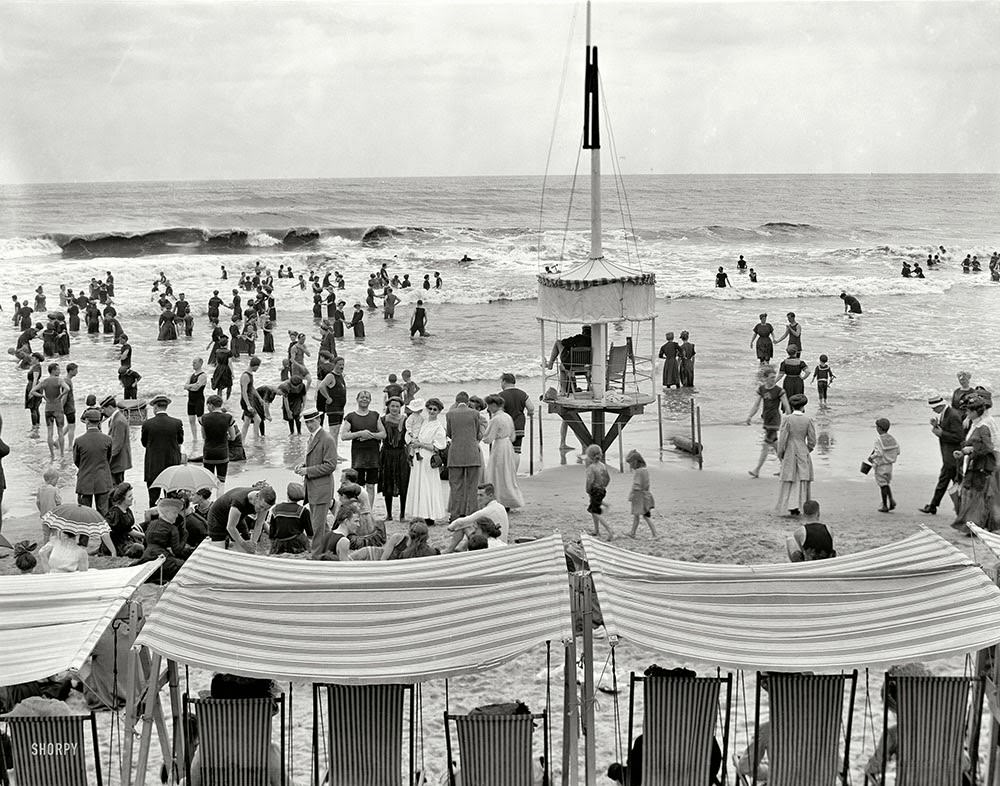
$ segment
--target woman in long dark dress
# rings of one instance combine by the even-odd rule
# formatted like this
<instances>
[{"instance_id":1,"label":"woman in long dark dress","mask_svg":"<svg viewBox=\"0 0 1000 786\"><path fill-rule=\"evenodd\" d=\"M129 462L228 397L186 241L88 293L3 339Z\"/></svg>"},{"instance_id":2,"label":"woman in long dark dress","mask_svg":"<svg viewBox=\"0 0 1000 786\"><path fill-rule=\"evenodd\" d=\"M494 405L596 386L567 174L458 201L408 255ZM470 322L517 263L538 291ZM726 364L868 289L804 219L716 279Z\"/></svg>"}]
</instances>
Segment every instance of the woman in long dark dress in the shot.
<instances>
[{"instance_id":1,"label":"woman in long dark dress","mask_svg":"<svg viewBox=\"0 0 1000 786\"><path fill-rule=\"evenodd\" d=\"M760 323L754 326L753 331L753 336L750 341L750 346L755 349L757 358L762 365L770 362L773 356L774 348L772 337L774 332L773 326L767 322L767 314L763 312L760 316Z\"/></svg>"},{"instance_id":2,"label":"woman in long dark dress","mask_svg":"<svg viewBox=\"0 0 1000 786\"><path fill-rule=\"evenodd\" d=\"M314 319L319 320L323 318L323 296L319 293L315 293L313 299L312 313Z\"/></svg>"},{"instance_id":3,"label":"woman in long dark dress","mask_svg":"<svg viewBox=\"0 0 1000 786\"><path fill-rule=\"evenodd\" d=\"M681 387L679 369L679 346L675 340L673 332L668 332L666 335L666 343L662 345L659 351L659 358L664 360L662 376L663 388L677 387Z\"/></svg>"},{"instance_id":4,"label":"woman in long dark dress","mask_svg":"<svg viewBox=\"0 0 1000 786\"><path fill-rule=\"evenodd\" d=\"M325 303L326 309L326 315L329 320L335 317L336 309L336 296L332 288L328 292Z\"/></svg>"},{"instance_id":5,"label":"woman in long dark dress","mask_svg":"<svg viewBox=\"0 0 1000 786\"><path fill-rule=\"evenodd\" d=\"M227 400L231 397L233 379L233 374L229 362L231 355L225 336L222 336L215 351L216 367L213 372L211 385L218 395Z\"/></svg>"},{"instance_id":6,"label":"woman in long dark dress","mask_svg":"<svg viewBox=\"0 0 1000 786\"><path fill-rule=\"evenodd\" d=\"M356 303L351 322L346 326L353 329L355 338L365 338L364 311L359 303Z\"/></svg>"},{"instance_id":7,"label":"woman in long dark dress","mask_svg":"<svg viewBox=\"0 0 1000 786\"><path fill-rule=\"evenodd\" d=\"M808 369L806 363L797 356L797 348L792 345L787 348L788 356L780 365L778 371L778 378L781 382L784 390L788 397L804 393L804 375L808 376Z\"/></svg>"},{"instance_id":8,"label":"woman in long dark dress","mask_svg":"<svg viewBox=\"0 0 1000 786\"><path fill-rule=\"evenodd\" d=\"M242 344L240 320L234 317L229 327L230 338L229 345L230 354L232 358L239 358L242 350L241 344Z\"/></svg>"},{"instance_id":9,"label":"woman in long dark dress","mask_svg":"<svg viewBox=\"0 0 1000 786\"><path fill-rule=\"evenodd\" d=\"M273 353L275 350L273 332L273 323L270 319L264 322L262 329L263 336L262 351L266 353Z\"/></svg>"},{"instance_id":10,"label":"woman in long dark dress","mask_svg":"<svg viewBox=\"0 0 1000 786\"><path fill-rule=\"evenodd\" d=\"M215 366L217 362L217 352L226 337L224 331L216 322L212 331L211 342L209 346L210 351L207 362L209 366Z\"/></svg>"},{"instance_id":11,"label":"woman in long dark dress","mask_svg":"<svg viewBox=\"0 0 1000 786\"><path fill-rule=\"evenodd\" d=\"M338 301L336 309L334 313L333 324L333 332L335 338L343 338L346 318L343 309L344 305L345 305L343 301Z\"/></svg>"},{"instance_id":12,"label":"woman in long dark dress","mask_svg":"<svg viewBox=\"0 0 1000 786\"><path fill-rule=\"evenodd\" d=\"M85 310L85 315L88 334L95 334L99 333L101 312L92 300L87 306Z\"/></svg>"},{"instance_id":13,"label":"woman in long dark dress","mask_svg":"<svg viewBox=\"0 0 1000 786\"><path fill-rule=\"evenodd\" d=\"M680 381L682 387L694 387L694 359L696 354L695 347L689 340L689 335L688 331L682 331L680 335L681 343L679 350L680 355L679 370Z\"/></svg>"},{"instance_id":14,"label":"woman in long dark dress","mask_svg":"<svg viewBox=\"0 0 1000 786\"><path fill-rule=\"evenodd\" d=\"M388 412L381 418L386 434L381 446L379 460L379 473L378 488L385 498L387 520L392 520L392 510L393 498L398 496L400 500L399 520L404 521L406 517L407 488L409 483L410 469L408 453L405 441L405 418L402 413L402 401L398 398L390 398L388 404Z\"/></svg>"},{"instance_id":15,"label":"woman in long dark dress","mask_svg":"<svg viewBox=\"0 0 1000 786\"><path fill-rule=\"evenodd\" d=\"M986 392L969 395L965 400L966 414L971 419L965 439L960 448L953 454L960 467L964 462L964 468L959 501L959 509L953 527L967 533L966 523L972 522L985 529L992 531L1000 527L1000 489L998 485L998 435L997 425L989 414L992 398Z\"/></svg>"},{"instance_id":16,"label":"woman in long dark dress","mask_svg":"<svg viewBox=\"0 0 1000 786\"><path fill-rule=\"evenodd\" d=\"M68 326L70 332L79 332L80 328L80 307L74 302L70 301L70 302L66 309L68 316Z\"/></svg>"},{"instance_id":17,"label":"woman in long dark dress","mask_svg":"<svg viewBox=\"0 0 1000 786\"><path fill-rule=\"evenodd\" d=\"M169 340L177 340L177 333L175 320L176 318L172 309L166 308L161 314L159 320L159 329L158 340L162 341Z\"/></svg>"}]
</instances>

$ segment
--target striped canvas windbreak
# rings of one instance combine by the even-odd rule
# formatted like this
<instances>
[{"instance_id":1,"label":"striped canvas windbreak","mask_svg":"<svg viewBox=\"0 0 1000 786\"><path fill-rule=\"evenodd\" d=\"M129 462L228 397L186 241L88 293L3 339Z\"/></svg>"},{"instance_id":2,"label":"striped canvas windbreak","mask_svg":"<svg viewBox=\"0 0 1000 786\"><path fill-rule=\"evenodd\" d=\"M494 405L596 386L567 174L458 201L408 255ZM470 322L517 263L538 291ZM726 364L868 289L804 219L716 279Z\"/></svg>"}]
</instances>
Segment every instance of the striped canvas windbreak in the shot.
<instances>
[{"instance_id":1,"label":"striped canvas windbreak","mask_svg":"<svg viewBox=\"0 0 1000 786\"><path fill-rule=\"evenodd\" d=\"M4 719L8 725L12 746L14 778L18 786L91 786L87 771L85 744L88 725L92 733L96 766L97 783L102 782L96 746L95 720L92 713L87 715L44 717L17 717Z\"/></svg>"},{"instance_id":2,"label":"striped canvas windbreak","mask_svg":"<svg viewBox=\"0 0 1000 786\"><path fill-rule=\"evenodd\" d=\"M413 687L400 685L329 685L316 687L326 693L327 703L326 746L327 760L320 769L329 769L329 786L402 786L402 761L404 692Z\"/></svg>"},{"instance_id":3,"label":"striped canvas windbreak","mask_svg":"<svg viewBox=\"0 0 1000 786\"><path fill-rule=\"evenodd\" d=\"M770 770L769 786L830 786L835 780L842 759L840 755L842 717L844 712L846 683L857 678L855 671L850 678L844 675L771 674L767 677L770 714L771 743L767 753ZM853 707L848 705L847 714L851 714ZM758 673L758 686L762 677Z\"/></svg>"},{"instance_id":4,"label":"striped canvas windbreak","mask_svg":"<svg viewBox=\"0 0 1000 786\"><path fill-rule=\"evenodd\" d=\"M185 702L194 712L198 725L197 767L202 786L268 786L272 723L273 699L201 700L192 699Z\"/></svg>"},{"instance_id":5,"label":"striped canvas windbreak","mask_svg":"<svg viewBox=\"0 0 1000 786\"><path fill-rule=\"evenodd\" d=\"M890 547L824 561L776 565L726 565L694 564L635 554L584 535L584 542L608 633L677 658L682 663L700 663L734 669L778 671L828 671L942 658L983 648L1000 641L1000 592L979 567L941 538L926 529Z\"/></svg>"},{"instance_id":6,"label":"striped canvas windbreak","mask_svg":"<svg viewBox=\"0 0 1000 786\"><path fill-rule=\"evenodd\" d=\"M533 786L532 736L534 719L530 714L513 715L478 715L452 716L455 722L460 755L459 766L462 786Z\"/></svg>"},{"instance_id":7,"label":"striped canvas windbreak","mask_svg":"<svg viewBox=\"0 0 1000 786\"><path fill-rule=\"evenodd\" d=\"M887 676L887 684L895 684L897 699L897 730L898 738L896 786L962 786L963 749L966 730L966 716L972 679L965 677L899 677Z\"/></svg>"},{"instance_id":8,"label":"striped canvas windbreak","mask_svg":"<svg viewBox=\"0 0 1000 786\"><path fill-rule=\"evenodd\" d=\"M716 678L646 677L643 681L643 712L642 783L646 786L704 786L710 782L710 771L712 743L719 714L719 700L721 681ZM637 680L633 674L632 689Z\"/></svg>"},{"instance_id":9,"label":"striped canvas windbreak","mask_svg":"<svg viewBox=\"0 0 1000 786\"><path fill-rule=\"evenodd\" d=\"M84 664L103 633L133 593L160 565L160 560L133 567L81 572L14 576L0 576L0 685L13 685L44 678L63 671L78 671Z\"/></svg>"},{"instance_id":10,"label":"striped canvas windbreak","mask_svg":"<svg viewBox=\"0 0 1000 786\"><path fill-rule=\"evenodd\" d=\"M167 658L197 668L276 680L349 684L410 683L493 668L546 641L564 641L571 638L568 583L561 537L552 536L531 543L475 552L405 560L370 562L318 562L241 554L204 542L188 560L157 602L136 642Z\"/></svg>"}]
</instances>

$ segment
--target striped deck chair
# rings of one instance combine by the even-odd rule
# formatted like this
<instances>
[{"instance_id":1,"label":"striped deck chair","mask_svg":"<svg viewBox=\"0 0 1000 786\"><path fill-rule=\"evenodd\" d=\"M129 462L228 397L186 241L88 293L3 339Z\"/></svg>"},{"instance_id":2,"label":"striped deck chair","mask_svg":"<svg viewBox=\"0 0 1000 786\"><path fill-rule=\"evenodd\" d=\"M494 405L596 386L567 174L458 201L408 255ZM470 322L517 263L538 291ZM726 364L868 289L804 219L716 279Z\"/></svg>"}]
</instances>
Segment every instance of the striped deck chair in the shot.
<instances>
[{"instance_id":1,"label":"striped deck chair","mask_svg":"<svg viewBox=\"0 0 1000 786\"><path fill-rule=\"evenodd\" d=\"M285 699L283 695L276 698L246 699L190 699L186 693L183 698L184 718L192 710L197 720L198 738L198 770L202 786L268 786L271 763L271 744L273 715L276 703L280 711L280 766L283 784L286 778L284 770L285 750ZM191 739L185 743L185 772L190 783L192 769Z\"/></svg>"},{"instance_id":2,"label":"striped deck chair","mask_svg":"<svg viewBox=\"0 0 1000 786\"><path fill-rule=\"evenodd\" d=\"M320 738L322 695L326 697L325 727L326 767L327 777L321 781L332 786L403 786L402 761L405 693L409 693L409 749L410 775L408 783L412 783L415 763L414 695L413 686L400 684L374 685L352 685L318 684L313 686L314 731L313 736L314 784L321 783Z\"/></svg>"},{"instance_id":3,"label":"striped deck chair","mask_svg":"<svg viewBox=\"0 0 1000 786\"><path fill-rule=\"evenodd\" d=\"M459 749L461 786L534 786L534 764L532 742L535 720L542 720L544 763L546 770L549 762L547 713L506 715L477 714L467 715L453 715L445 712L445 721L447 757L450 786L455 786L456 779L449 722L455 723Z\"/></svg>"},{"instance_id":4,"label":"striped deck chair","mask_svg":"<svg viewBox=\"0 0 1000 786\"><path fill-rule=\"evenodd\" d=\"M962 786L963 754L970 689L983 678L931 676L894 676L886 674L886 691L893 682L897 703L897 749L896 786ZM887 701L884 705L881 780L885 782L887 759L886 737L888 732L889 712ZM972 709L973 723L979 724L982 714L982 706ZM970 772L972 783L976 784L976 767Z\"/></svg>"},{"instance_id":5,"label":"striped deck chair","mask_svg":"<svg viewBox=\"0 0 1000 786\"><path fill-rule=\"evenodd\" d=\"M854 701L856 693L857 669L849 674L821 675L770 672L766 675L757 674L754 746L760 739L761 678L768 682L770 714L770 744L767 753L770 774L767 786L829 786L838 779L846 786L849 773L849 752ZM842 760L839 752L842 726L845 713L847 720L844 736L844 750ZM764 752L754 750L752 761L759 761ZM845 708L845 688L850 685L849 699ZM757 773L754 767L753 784L757 784Z\"/></svg>"},{"instance_id":6,"label":"striped deck chair","mask_svg":"<svg viewBox=\"0 0 1000 786\"><path fill-rule=\"evenodd\" d=\"M643 711L642 782L645 786L705 786L711 782L711 755L718 715L721 686L726 685L725 712L722 727L722 761L721 782L726 783L726 753L730 721L732 690L732 674L722 677L642 677L632 673L630 679L629 720L629 751L634 743L633 730L635 686L637 682L643 682Z\"/></svg>"},{"instance_id":7,"label":"striped deck chair","mask_svg":"<svg viewBox=\"0 0 1000 786\"><path fill-rule=\"evenodd\" d=\"M7 769L12 768L17 786L89 786L92 782L88 774L85 750L86 727L89 722L94 751L96 784L103 784L100 764L95 713L83 715L40 717L4 717L11 737L12 762L6 762L0 749L0 776L6 784Z\"/></svg>"}]
</instances>

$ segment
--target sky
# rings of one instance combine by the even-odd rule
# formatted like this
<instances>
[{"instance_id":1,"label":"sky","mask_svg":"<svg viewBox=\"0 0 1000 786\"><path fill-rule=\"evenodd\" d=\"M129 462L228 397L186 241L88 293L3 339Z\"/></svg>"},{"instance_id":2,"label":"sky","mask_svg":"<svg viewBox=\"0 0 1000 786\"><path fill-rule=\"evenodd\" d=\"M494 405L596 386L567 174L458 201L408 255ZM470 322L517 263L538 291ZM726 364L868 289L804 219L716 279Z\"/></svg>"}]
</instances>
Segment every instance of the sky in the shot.
<instances>
[{"instance_id":1,"label":"sky","mask_svg":"<svg viewBox=\"0 0 1000 786\"><path fill-rule=\"evenodd\" d=\"M582 131L585 7L582 3L546 2L229 2L0 2L0 183L95 181L497 175L542 175L573 173ZM1000 160L1000 2L907 2L681 3L602 0L593 9L593 41L599 46L603 97L612 128L615 158L625 174L719 173L999 172Z\"/></svg>"}]
</instances>

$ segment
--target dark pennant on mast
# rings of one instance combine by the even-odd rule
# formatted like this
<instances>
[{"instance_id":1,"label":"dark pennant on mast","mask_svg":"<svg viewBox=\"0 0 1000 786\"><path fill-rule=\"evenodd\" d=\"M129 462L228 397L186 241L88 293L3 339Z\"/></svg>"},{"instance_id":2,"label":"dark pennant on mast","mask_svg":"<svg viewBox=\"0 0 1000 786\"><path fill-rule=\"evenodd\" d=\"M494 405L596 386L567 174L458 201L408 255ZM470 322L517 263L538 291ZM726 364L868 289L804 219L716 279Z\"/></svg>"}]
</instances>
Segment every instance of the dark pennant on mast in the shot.
<instances>
[{"instance_id":1,"label":"dark pennant on mast","mask_svg":"<svg viewBox=\"0 0 1000 786\"><path fill-rule=\"evenodd\" d=\"M598 70L598 50L596 46L587 46L587 60L585 74L585 103L584 134L583 149L600 149L599 107L598 90L599 79Z\"/></svg>"}]
</instances>

